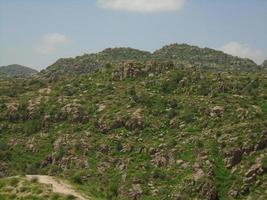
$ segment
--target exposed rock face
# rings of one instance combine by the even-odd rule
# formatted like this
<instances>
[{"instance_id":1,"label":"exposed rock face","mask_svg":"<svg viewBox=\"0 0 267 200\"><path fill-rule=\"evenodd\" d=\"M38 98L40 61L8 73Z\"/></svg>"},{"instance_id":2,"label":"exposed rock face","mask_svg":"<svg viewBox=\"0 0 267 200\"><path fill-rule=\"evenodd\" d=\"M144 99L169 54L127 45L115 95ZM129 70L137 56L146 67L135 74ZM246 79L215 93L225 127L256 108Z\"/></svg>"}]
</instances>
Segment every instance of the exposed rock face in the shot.
<instances>
[{"instance_id":1,"label":"exposed rock face","mask_svg":"<svg viewBox=\"0 0 267 200\"><path fill-rule=\"evenodd\" d=\"M86 111L85 110L82 105L74 102L75 103L70 103L66 105L61 109L62 115L62 117L67 119L68 120L72 122L76 122L85 123L88 119L88 115Z\"/></svg>"},{"instance_id":2,"label":"exposed rock face","mask_svg":"<svg viewBox=\"0 0 267 200\"><path fill-rule=\"evenodd\" d=\"M225 162L228 168L230 168L234 166L240 162L242 158L243 151L240 149L232 149L226 152L224 152L225 157L226 155Z\"/></svg>"},{"instance_id":3,"label":"exposed rock face","mask_svg":"<svg viewBox=\"0 0 267 200\"><path fill-rule=\"evenodd\" d=\"M199 192L204 196L205 196L207 200L219 200L218 193L218 191L215 185L211 180L208 180L206 181L201 185L200 190Z\"/></svg>"},{"instance_id":4,"label":"exposed rock face","mask_svg":"<svg viewBox=\"0 0 267 200\"><path fill-rule=\"evenodd\" d=\"M243 181L244 183L246 183L244 184L249 186L250 185L257 180L257 176L261 175L266 172L262 163L262 160L259 158L257 158L255 164L251 166L249 170L245 173L245 177Z\"/></svg>"},{"instance_id":5,"label":"exposed rock face","mask_svg":"<svg viewBox=\"0 0 267 200\"><path fill-rule=\"evenodd\" d=\"M262 133L260 140L256 145L255 148L256 151L259 151L264 149L267 148L267 131L266 131Z\"/></svg>"},{"instance_id":6,"label":"exposed rock face","mask_svg":"<svg viewBox=\"0 0 267 200\"><path fill-rule=\"evenodd\" d=\"M66 170L72 168L82 168L86 169L89 165L88 161L85 156L86 152L90 149L90 144L84 139L80 139L71 134L67 134L59 137L54 141L53 146L53 152L44 158L44 160L40 163L45 166L49 164L55 165L56 166L63 170ZM82 155L77 155L77 154L74 147L78 148L82 151ZM72 141L71 143L69 142ZM53 173L55 172L50 172Z\"/></svg>"},{"instance_id":7,"label":"exposed rock face","mask_svg":"<svg viewBox=\"0 0 267 200\"><path fill-rule=\"evenodd\" d=\"M141 184L134 184L130 190L129 189L129 193L132 199L135 200L140 199L140 198L143 193L143 191L140 185Z\"/></svg>"},{"instance_id":8,"label":"exposed rock face","mask_svg":"<svg viewBox=\"0 0 267 200\"><path fill-rule=\"evenodd\" d=\"M211 111L210 115L213 117L218 117L222 116L223 112L224 112L224 108L221 106L216 106L212 108Z\"/></svg>"},{"instance_id":9,"label":"exposed rock face","mask_svg":"<svg viewBox=\"0 0 267 200\"><path fill-rule=\"evenodd\" d=\"M197 162L196 162L193 167L194 175L194 179L197 180L204 176L204 172L201 168L199 163Z\"/></svg>"},{"instance_id":10,"label":"exposed rock face","mask_svg":"<svg viewBox=\"0 0 267 200\"><path fill-rule=\"evenodd\" d=\"M141 75L141 73L140 69L139 69L133 65L135 64L131 62L128 63L127 63L124 69L124 76L127 78L136 78L140 73Z\"/></svg>"},{"instance_id":11,"label":"exposed rock face","mask_svg":"<svg viewBox=\"0 0 267 200\"><path fill-rule=\"evenodd\" d=\"M167 158L160 153L156 153L155 155L153 155L152 163L153 162L155 166L160 167L167 167L168 163L168 162Z\"/></svg>"},{"instance_id":12,"label":"exposed rock face","mask_svg":"<svg viewBox=\"0 0 267 200\"><path fill-rule=\"evenodd\" d=\"M130 119L127 120L125 124L125 127L129 130L143 129L145 126L144 122L141 116L141 109L137 109L131 116Z\"/></svg>"},{"instance_id":13,"label":"exposed rock face","mask_svg":"<svg viewBox=\"0 0 267 200\"><path fill-rule=\"evenodd\" d=\"M128 62L122 66L115 69L112 74L112 80L115 81L119 81L125 78L136 78L140 75L148 70L149 69L145 67L144 66L143 71L133 62Z\"/></svg>"},{"instance_id":14,"label":"exposed rock face","mask_svg":"<svg viewBox=\"0 0 267 200\"><path fill-rule=\"evenodd\" d=\"M94 126L95 124L95 127L99 129L102 133L107 134L110 130L110 129L105 123L102 119L98 119L97 121L96 119Z\"/></svg>"},{"instance_id":15,"label":"exposed rock face","mask_svg":"<svg viewBox=\"0 0 267 200\"><path fill-rule=\"evenodd\" d=\"M118 81L122 80L123 76L123 71L120 69L115 69L113 72L112 76L112 80L114 81Z\"/></svg>"},{"instance_id":16,"label":"exposed rock face","mask_svg":"<svg viewBox=\"0 0 267 200\"><path fill-rule=\"evenodd\" d=\"M112 125L112 129L113 127L114 129L123 127L125 124L125 119L122 118L120 114L117 114L115 119Z\"/></svg>"},{"instance_id":17,"label":"exposed rock face","mask_svg":"<svg viewBox=\"0 0 267 200\"><path fill-rule=\"evenodd\" d=\"M7 106L6 115L9 119L10 120L12 121L17 119L19 116L17 110L18 112L18 105L15 103L11 103L6 105Z\"/></svg>"}]
</instances>

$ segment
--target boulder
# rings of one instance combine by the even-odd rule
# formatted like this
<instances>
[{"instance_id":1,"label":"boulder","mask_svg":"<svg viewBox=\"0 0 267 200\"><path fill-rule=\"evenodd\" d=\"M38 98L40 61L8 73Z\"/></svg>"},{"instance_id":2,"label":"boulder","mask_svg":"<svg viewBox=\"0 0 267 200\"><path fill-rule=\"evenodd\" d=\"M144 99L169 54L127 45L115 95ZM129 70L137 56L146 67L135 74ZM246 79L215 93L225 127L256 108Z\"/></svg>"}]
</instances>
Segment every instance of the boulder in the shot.
<instances>
[{"instance_id":1,"label":"boulder","mask_svg":"<svg viewBox=\"0 0 267 200\"><path fill-rule=\"evenodd\" d=\"M101 133L107 134L110 130L110 128L105 124L103 120L99 119L97 120L96 120L94 124L96 128L98 128L99 129Z\"/></svg>"},{"instance_id":2,"label":"boulder","mask_svg":"<svg viewBox=\"0 0 267 200\"><path fill-rule=\"evenodd\" d=\"M123 76L123 72L119 69L115 69L112 74L112 80L114 81L118 81L122 80Z\"/></svg>"},{"instance_id":3,"label":"boulder","mask_svg":"<svg viewBox=\"0 0 267 200\"><path fill-rule=\"evenodd\" d=\"M143 191L140 185L141 184L134 184L130 190L129 189L129 193L132 199L135 200L140 199L140 198L143 193Z\"/></svg>"},{"instance_id":4,"label":"boulder","mask_svg":"<svg viewBox=\"0 0 267 200\"><path fill-rule=\"evenodd\" d=\"M225 162L228 168L231 168L236 165L240 162L242 158L243 152L241 149L232 149L226 152L224 152L225 157L226 155Z\"/></svg>"},{"instance_id":5,"label":"boulder","mask_svg":"<svg viewBox=\"0 0 267 200\"><path fill-rule=\"evenodd\" d=\"M260 140L255 146L255 151L259 151L264 149L267 148L267 131L263 132L260 138Z\"/></svg>"},{"instance_id":6,"label":"boulder","mask_svg":"<svg viewBox=\"0 0 267 200\"><path fill-rule=\"evenodd\" d=\"M216 106L212 108L211 111L210 115L213 117L221 117L224 111L224 108L221 106Z\"/></svg>"},{"instance_id":7,"label":"boulder","mask_svg":"<svg viewBox=\"0 0 267 200\"><path fill-rule=\"evenodd\" d=\"M155 166L160 167L167 167L168 163L168 159L159 152L155 154L151 157L153 157L152 162Z\"/></svg>"},{"instance_id":8,"label":"boulder","mask_svg":"<svg viewBox=\"0 0 267 200\"><path fill-rule=\"evenodd\" d=\"M130 119L127 120L125 124L125 127L129 130L143 129L145 126L143 119L140 114L141 113L141 109L137 109L131 116Z\"/></svg>"},{"instance_id":9,"label":"boulder","mask_svg":"<svg viewBox=\"0 0 267 200\"><path fill-rule=\"evenodd\" d=\"M127 78L135 78L139 75L141 74L141 70L134 65L134 63L130 62L126 64L124 68L124 76Z\"/></svg>"},{"instance_id":10,"label":"boulder","mask_svg":"<svg viewBox=\"0 0 267 200\"><path fill-rule=\"evenodd\" d=\"M219 200L218 193L218 191L214 183L210 180L206 180L201 186L199 191L201 195L205 196L205 199L210 200Z\"/></svg>"},{"instance_id":11,"label":"boulder","mask_svg":"<svg viewBox=\"0 0 267 200\"><path fill-rule=\"evenodd\" d=\"M87 122L88 118L88 114L85 110L82 105L74 102L75 103L70 103L66 105L61 109L62 117L64 119L66 119L70 121L71 122L78 122L83 123Z\"/></svg>"}]
</instances>

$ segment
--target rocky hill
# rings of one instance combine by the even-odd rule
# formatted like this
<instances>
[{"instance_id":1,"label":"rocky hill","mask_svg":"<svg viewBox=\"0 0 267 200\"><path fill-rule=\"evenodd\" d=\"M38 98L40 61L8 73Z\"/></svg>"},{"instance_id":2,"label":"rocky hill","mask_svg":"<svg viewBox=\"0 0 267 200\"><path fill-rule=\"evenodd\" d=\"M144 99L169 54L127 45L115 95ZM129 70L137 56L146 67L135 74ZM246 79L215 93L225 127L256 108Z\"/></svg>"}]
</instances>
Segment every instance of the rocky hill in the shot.
<instances>
[{"instance_id":1,"label":"rocky hill","mask_svg":"<svg viewBox=\"0 0 267 200\"><path fill-rule=\"evenodd\" d=\"M159 61L160 62L173 62L180 64L192 66L202 68L215 70L219 71L220 70L238 70L247 71L258 70L259 66L252 61L248 59L244 59L228 55L222 52L207 48L201 48L184 44L172 44L164 47L158 50L153 53L138 50L130 48L112 48L106 49L100 53L92 54L87 54L74 58L60 59L55 63L47 68L46 70L42 71L41 76L52 78L64 74L81 74L90 72L96 70L101 69L107 65L112 64L118 64L129 60L143 63L148 61L153 62Z\"/></svg>"},{"instance_id":2,"label":"rocky hill","mask_svg":"<svg viewBox=\"0 0 267 200\"><path fill-rule=\"evenodd\" d=\"M244 59L232 56L219 51L208 48L200 48L196 46L192 46L185 44L171 44L164 47L158 50L153 53L153 58L161 60L170 60L187 64L202 68L220 70L238 70L249 71L253 70L258 69L258 65L249 59Z\"/></svg>"},{"instance_id":3,"label":"rocky hill","mask_svg":"<svg viewBox=\"0 0 267 200\"><path fill-rule=\"evenodd\" d=\"M57 176L67 180L94 200L117 199L123 200L130 199L163 200L198 199L202 200L255 199L263 200L267 198L267 75L261 71L217 71L175 61L189 59L169 55L178 46L170 46L158 51L153 56L169 58L162 60L143 62L146 58L141 51L118 49L119 54L111 55L112 48L99 54L58 61L64 63L67 71L77 61L85 64L85 72L91 63L82 59L102 56L111 63L101 70L97 70L77 76L62 78L49 82L45 79L36 78L12 80L0 80L0 177L6 177L22 174L37 174ZM222 66L227 66L230 62L214 60L214 50L207 50L209 57L206 53L196 59L202 62L218 63ZM126 62L124 51L136 52L130 58L139 60ZM193 62L197 53L193 46L193 52L184 52ZM3 191L0 181L0 195L4 195ZM238 59L224 55L227 59ZM173 61L166 62L170 57ZM117 64L117 60L124 61ZM99 63L105 62L99 59Z\"/></svg>"},{"instance_id":4,"label":"rocky hill","mask_svg":"<svg viewBox=\"0 0 267 200\"><path fill-rule=\"evenodd\" d=\"M0 67L0 77L28 77L38 73L38 71L21 65L14 64L12 65L4 66Z\"/></svg>"},{"instance_id":5,"label":"rocky hill","mask_svg":"<svg viewBox=\"0 0 267 200\"><path fill-rule=\"evenodd\" d=\"M107 65L113 63L118 63L131 60L134 61L140 61L149 60L151 55L149 52L143 51L138 50L130 48L108 48L99 53L93 54L86 54L82 56L78 56L74 58L60 59L55 63L42 72L41 74L48 77L65 74L79 74L86 73L102 68Z\"/></svg>"}]
</instances>

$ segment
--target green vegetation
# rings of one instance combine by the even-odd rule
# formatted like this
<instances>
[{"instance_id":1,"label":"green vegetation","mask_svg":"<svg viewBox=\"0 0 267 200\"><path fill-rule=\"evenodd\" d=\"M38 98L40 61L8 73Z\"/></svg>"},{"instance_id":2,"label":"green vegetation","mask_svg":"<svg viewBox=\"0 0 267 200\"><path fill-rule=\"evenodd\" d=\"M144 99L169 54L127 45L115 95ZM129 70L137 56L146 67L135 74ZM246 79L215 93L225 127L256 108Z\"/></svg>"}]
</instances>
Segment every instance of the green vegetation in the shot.
<instances>
[{"instance_id":1,"label":"green vegetation","mask_svg":"<svg viewBox=\"0 0 267 200\"><path fill-rule=\"evenodd\" d=\"M5 66L1 66L0 69L0 77L30 77L30 76L38 73L38 71L27 67L15 64L11 65Z\"/></svg>"},{"instance_id":2,"label":"green vegetation","mask_svg":"<svg viewBox=\"0 0 267 200\"><path fill-rule=\"evenodd\" d=\"M178 199L267 199L266 188L267 176L266 172L267 140L267 74L251 61L227 55L214 50L176 44L164 47L153 54L128 48L107 49L102 52L68 59L61 59L35 77L24 79L0 79L0 177L6 177L29 173L50 175L64 178L81 191L94 199L123 199L167 200ZM27 189L28 185L38 184L33 181L16 189L21 180L8 181L8 188L5 179L0 179L0 195L7 195L9 200L28 191L26 195L33 195L32 199L37 198L42 199L46 188ZM49 193L49 199L60 199L64 197ZM72 195L64 198L73 199ZM10 93L9 87L15 92Z\"/></svg>"},{"instance_id":3,"label":"green vegetation","mask_svg":"<svg viewBox=\"0 0 267 200\"><path fill-rule=\"evenodd\" d=\"M8 178L0 179L0 199L7 200L12 200L16 199L25 200L48 200L46 199L53 200L63 200L76 199L72 196L67 196L52 192L52 188L46 185L40 184L34 181L29 181L24 177L11 177L13 178Z\"/></svg>"}]
</instances>

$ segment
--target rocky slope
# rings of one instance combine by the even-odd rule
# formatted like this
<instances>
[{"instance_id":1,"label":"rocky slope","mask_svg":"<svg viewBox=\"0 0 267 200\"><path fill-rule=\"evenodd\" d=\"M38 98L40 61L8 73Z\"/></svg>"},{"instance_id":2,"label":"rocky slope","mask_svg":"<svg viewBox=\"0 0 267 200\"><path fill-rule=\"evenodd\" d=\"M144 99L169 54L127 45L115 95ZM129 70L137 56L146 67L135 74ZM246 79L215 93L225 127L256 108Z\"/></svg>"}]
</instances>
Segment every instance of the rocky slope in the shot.
<instances>
[{"instance_id":1,"label":"rocky slope","mask_svg":"<svg viewBox=\"0 0 267 200\"><path fill-rule=\"evenodd\" d=\"M12 65L4 66L0 67L0 77L28 77L38 73L38 71L21 65L14 64Z\"/></svg>"},{"instance_id":2,"label":"rocky slope","mask_svg":"<svg viewBox=\"0 0 267 200\"><path fill-rule=\"evenodd\" d=\"M258 70L259 68L254 62L248 59L244 59L228 55L222 52L207 48L201 48L184 44L174 44L170 45L167 45L151 54L151 53L130 48L113 48L106 49L100 53L92 54L87 54L73 58L61 59L52 65L47 68L46 70L42 71L41 76L43 76L55 79L58 75L67 74L79 74L86 73L103 68L107 65L112 64L118 64L129 60L139 62L153 61L168 62L173 62L186 65L191 65L197 67L216 70L240 70L245 71Z\"/></svg>"},{"instance_id":3,"label":"rocky slope","mask_svg":"<svg viewBox=\"0 0 267 200\"><path fill-rule=\"evenodd\" d=\"M154 52L153 58L163 60L170 60L187 64L190 64L197 67L210 69L223 70L238 70L249 71L257 69L258 67L252 60L235 57L224 53L220 51L218 51L208 48L200 48L196 46L192 46L185 44L171 44L164 47Z\"/></svg>"},{"instance_id":4,"label":"rocky slope","mask_svg":"<svg viewBox=\"0 0 267 200\"><path fill-rule=\"evenodd\" d=\"M267 171L267 74L259 71L212 70L186 62L176 62L182 59L145 61L146 57L137 61L125 61L122 55L112 55L119 58L124 62L112 62L98 70L72 77L64 76L51 82L44 79L33 78L13 80L0 80L0 177L6 177L21 174L42 174L63 177L93 199L151 199L155 200L204 199L212 200L235 199L267 199ZM201 54L200 62L213 62Z\"/></svg>"}]
</instances>

